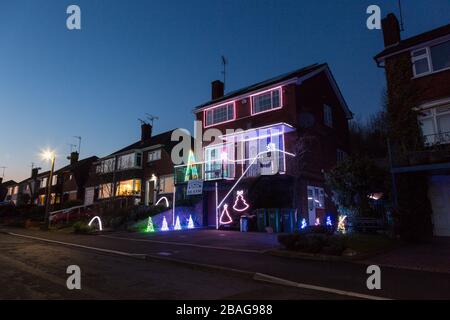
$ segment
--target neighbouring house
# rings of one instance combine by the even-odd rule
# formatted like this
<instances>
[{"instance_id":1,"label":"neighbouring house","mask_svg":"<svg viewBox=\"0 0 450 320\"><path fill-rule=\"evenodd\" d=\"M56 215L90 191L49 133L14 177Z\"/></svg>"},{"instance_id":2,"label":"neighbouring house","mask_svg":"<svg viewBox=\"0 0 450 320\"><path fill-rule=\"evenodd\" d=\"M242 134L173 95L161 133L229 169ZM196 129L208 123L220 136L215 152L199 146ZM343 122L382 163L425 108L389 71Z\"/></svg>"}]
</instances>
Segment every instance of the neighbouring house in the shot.
<instances>
[{"instance_id":1,"label":"neighbouring house","mask_svg":"<svg viewBox=\"0 0 450 320\"><path fill-rule=\"evenodd\" d=\"M13 195L15 191L15 187L18 185L16 181L12 180L7 181L2 183L2 181L1 183L2 178L0 178L0 201L8 201L6 202L14 201L13 199Z\"/></svg>"},{"instance_id":2,"label":"neighbouring house","mask_svg":"<svg viewBox=\"0 0 450 320\"><path fill-rule=\"evenodd\" d=\"M332 168L349 153L349 133L348 122L353 116L327 64L316 64L225 94L222 81L213 81L211 100L195 108L195 118L202 123L203 135L201 151L192 156L187 164L175 167L175 181L178 194L190 189L191 182L202 180L203 212L203 225L219 228L237 228L241 215L254 215L258 210L287 209L291 211L296 224L304 219L309 224L324 223L328 214L336 218L337 213L332 201L332 195L325 185L324 173Z\"/></svg>"},{"instance_id":3,"label":"neighbouring house","mask_svg":"<svg viewBox=\"0 0 450 320\"><path fill-rule=\"evenodd\" d=\"M86 185L85 205L89 205L95 202L118 199L126 199L126 204L142 204L149 206L156 204L160 197L164 196L168 199L172 198L174 185L173 178L173 165L171 159L171 154L172 148L179 142L171 140L173 130L152 136L152 125L144 122L141 126L141 139L132 144L96 161L91 167L90 177Z\"/></svg>"},{"instance_id":4,"label":"neighbouring house","mask_svg":"<svg viewBox=\"0 0 450 320\"><path fill-rule=\"evenodd\" d=\"M422 132L423 140L417 150L412 150L406 161L398 161L394 153L393 166L393 172L397 178L407 175L423 174L427 177L428 191L428 198L431 203L433 213L430 226L434 235L441 236L450 236L450 24L438 28L406 39L402 39L398 20L394 14L389 14L382 22L385 49L374 57L379 67L385 68L389 100L394 98L402 92L407 92L411 87L414 92L414 102L409 107L417 113L417 120ZM400 69L399 66L406 62L406 68ZM388 110L393 114L396 110Z\"/></svg>"}]
</instances>

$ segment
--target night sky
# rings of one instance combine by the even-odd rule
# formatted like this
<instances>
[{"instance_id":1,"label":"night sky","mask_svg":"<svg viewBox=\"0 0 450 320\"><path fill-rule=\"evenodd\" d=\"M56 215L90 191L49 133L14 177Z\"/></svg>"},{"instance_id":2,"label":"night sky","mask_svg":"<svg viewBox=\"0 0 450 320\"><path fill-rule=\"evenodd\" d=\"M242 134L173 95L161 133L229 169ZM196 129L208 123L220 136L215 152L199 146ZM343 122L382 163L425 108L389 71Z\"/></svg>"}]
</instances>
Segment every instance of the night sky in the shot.
<instances>
[{"instance_id":1,"label":"night sky","mask_svg":"<svg viewBox=\"0 0 450 320\"><path fill-rule=\"evenodd\" d=\"M31 161L47 169L48 165L39 158L39 151L47 147L56 149L58 156L56 166L62 167L76 135L83 136L81 156L103 156L134 142L140 137L140 124L137 119L148 113L161 117L155 124L154 133L178 127L191 129L193 125L192 108L210 99L210 81L222 78L220 56L225 55L229 61L226 92L314 63L328 62L351 109L361 120L380 109L382 93L385 85L383 70L376 67L373 56L383 49L382 31L366 29L366 8L372 4L380 5L383 16L392 11L397 12L396 0L383 0L264 1L260 0L207 1L81 0L0 0L0 166L7 166L5 179L21 180L29 176ZM404 0L405 38L450 23L450 0ZM82 31L69 31L66 27L66 7L71 4L80 5L82 12Z\"/></svg>"}]
</instances>

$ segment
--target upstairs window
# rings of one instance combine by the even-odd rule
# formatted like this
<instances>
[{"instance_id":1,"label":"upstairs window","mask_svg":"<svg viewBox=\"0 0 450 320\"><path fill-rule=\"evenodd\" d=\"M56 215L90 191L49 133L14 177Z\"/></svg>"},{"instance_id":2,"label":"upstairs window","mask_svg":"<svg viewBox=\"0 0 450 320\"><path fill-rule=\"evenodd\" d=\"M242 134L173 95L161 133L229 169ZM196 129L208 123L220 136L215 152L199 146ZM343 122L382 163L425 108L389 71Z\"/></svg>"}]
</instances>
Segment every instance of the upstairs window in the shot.
<instances>
[{"instance_id":1,"label":"upstairs window","mask_svg":"<svg viewBox=\"0 0 450 320\"><path fill-rule=\"evenodd\" d=\"M414 76L426 75L427 74L450 68L450 40L442 43L432 46L413 51L411 52L413 66Z\"/></svg>"},{"instance_id":2,"label":"upstairs window","mask_svg":"<svg viewBox=\"0 0 450 320\"><path fill-rule=\"evenodd\" d=\"M117 169L120 170L124 170L141 166L142 154L140 153L132 153L124 155L118 157L118 162Z\"/></svg>"},{"instance_id":3,"label":"upstairs window","mask_svg":"<svg viewBox=\"0 0 450 320\"><path fill-rule=\"evenodd\" d=\"M234 103L230 103L224 105L205 110L205 127L233 120L235 119L234 108Z\"/></svg>"},{"instance_id":4,"label":"upstairs window","mask_svg":"<svg viewBox=\"0 0 450 320\"><path fill-rule=\"evenodd\" d=\"M450 104L446 105L442 105L435 108L420 111L419 122L420 123L425 142L427 146L439 144L446 144L450 143Z\"/></svg>"},{"instance_id":5,"label":"upstairs window","mask_svg":"<svg viewBox=\"0 0 450 320\"><path fill-rule=\"evenodd\" d=\"M255 114L272 110L273 109L277 109L281 107L281 87L273 90L258 94L251 97L252 105L252 114Z\"/></svg>"},{"instance_id":6,"label":"upstairs window","mask_svg":"<svg viewBox=\"0 0 450 320\"><path fill-rule=\"evenodd\" d=\"M57 183L57 179L58 179L57 175L53 175L52 178L52 186L56 185Z\"/></svg>"},{"instance_id":7,"label":"upstairs window","mask_svg":"<svg viewBox=\"0 0 450 320\"><path fill-rule=\"evenodd\" d=\"M41 179L40 182L40 188L46 188L47 186L47 182L48 178L46 177L45 177Z\"/></svg>"},{"instance_id":8,"label":"upstairs window","mask_svg":"<svg viewBox=\"0 0 450 320\"><path fill-rule=\"evenodd\" d=\"M324 112L324 124L332 129L333 125L332 109L330 106L326 105L325 104L323 108Z\"/></svg>"},{"instance_id":9,"label":"upstairs window","mask_svg":"<svg viewBox=\"0 0 450 320\"><path fill-rule=\"evenodd\" d=\"M161 149L157 150L151 151L149 151L148 156L148 162L151 162L156 161L161 159Z\"/></svg>"}]
</instances>

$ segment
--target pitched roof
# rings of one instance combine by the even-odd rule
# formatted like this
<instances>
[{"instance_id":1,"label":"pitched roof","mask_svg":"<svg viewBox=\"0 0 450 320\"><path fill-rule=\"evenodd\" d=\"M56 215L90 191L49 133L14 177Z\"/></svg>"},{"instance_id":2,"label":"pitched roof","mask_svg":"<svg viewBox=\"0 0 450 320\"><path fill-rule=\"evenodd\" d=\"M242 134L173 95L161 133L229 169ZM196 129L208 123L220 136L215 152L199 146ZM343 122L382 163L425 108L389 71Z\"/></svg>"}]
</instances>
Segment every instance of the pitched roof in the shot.
<instances>
[{"instance_id":1,"label":"pitched roof","mask_svg":"<svg viewBox=\"0 0 450 320\"><path fill-rule=\"evenodd\" d=\"M94 162L98 160L99 158L96 156L92 156L78 161L73 165L69 164L55 171L55 173L59 173L70 169L72 168L74 169L88 162Z\"/></svg>"},{"instance_id":2,"label":"pitched roof","mask_svg":"<svg viewBox=\"0 0 450 320\"><path fill-rule=\"evenodd\" d=\"M375 61L380 61L387 56L389 56L398 53L407 49L427 42L450 34L450 24L448 24L421 34L402 40L396 44L388 47L374 57Z\"/></svg>"},{"instance_id":3,"label":"pitched roof","mask_svg":"<svg viewBox=\"0 0 450 320\"><path fill-rule=\"evenodd\" d=\"M121 154L132 150L141 149L149 147L158 145L162 145L167 152L171 152L172 148L179 142L177 141L171 141L172 133L175 129L153 136L146 140L142 141L140 140L121 149L103 158L107 158L111 156Z\"/></svg>"},{"instance_id":4,"label":"pitched roof","mask_svg":"<svg viewBox=\"0 0 450 320\"><path fill-rule=\"evenodd\" d=\"M17 182L13 180L10 180L6 181L0 184L1 186L6 187L13 185L16 185L17 183Z\"/></svg>"},{"instance_id":5,"label":"pitched roof","mask_svg":"<svg viewBox=\"0 0 450 320\"><path fill-rule=\"evenodd\" d=\"M217 99L209 101L198 106L194 109L200 109L209 105L224 101L237 96L244 94L248 92L257 90L295 77L300 77L317 70L328 65L326 63L322 64L317 64L317 63L286 73L278 76L246 87L237 90L229 93Z\"/></svg>"}]
</instances>

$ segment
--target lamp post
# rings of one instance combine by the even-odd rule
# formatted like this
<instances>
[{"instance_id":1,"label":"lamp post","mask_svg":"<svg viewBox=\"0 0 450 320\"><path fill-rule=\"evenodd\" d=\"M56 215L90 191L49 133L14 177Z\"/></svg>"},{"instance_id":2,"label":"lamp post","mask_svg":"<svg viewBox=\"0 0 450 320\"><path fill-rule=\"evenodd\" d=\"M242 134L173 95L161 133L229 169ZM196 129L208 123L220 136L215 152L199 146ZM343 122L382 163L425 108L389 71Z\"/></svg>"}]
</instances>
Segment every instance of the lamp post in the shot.
<instances>
[{"instance_id":1,"label":"lamp post","mask_svg":"<svg viewBox=\"0 0 450 320\"><path fill-rule=\"evenodd\" d=\"M55 153L51 151L47 150L42 153L42 155L43 159L47 160L51 160L51 168L46 188L47 190L45 202L45 211L43 228L44 230L48 230L49 229L50 219L49 213L50 199L51 191L52 179L54 170L55 160Z\"/></svg>"}]
</instances>

